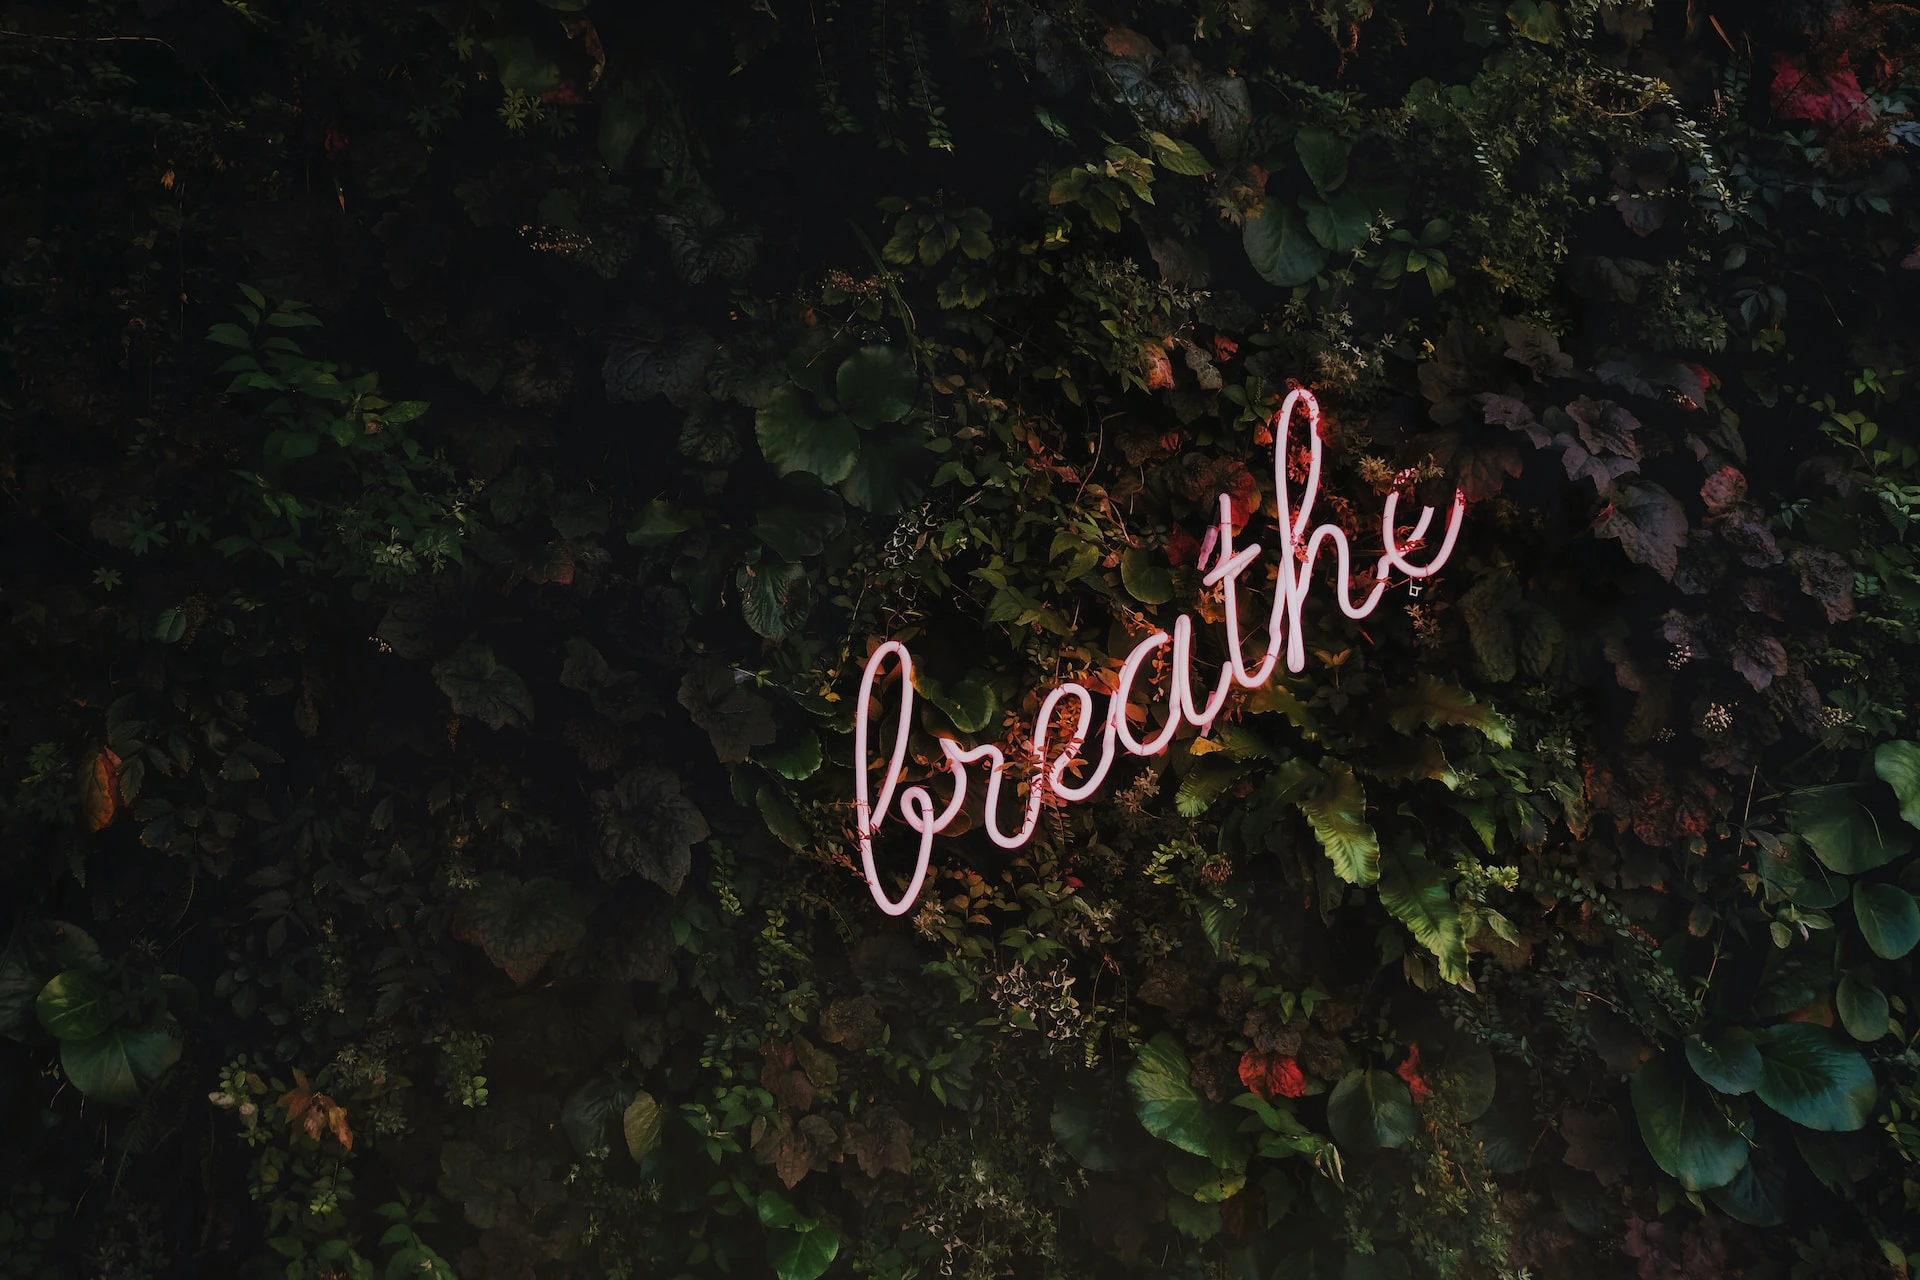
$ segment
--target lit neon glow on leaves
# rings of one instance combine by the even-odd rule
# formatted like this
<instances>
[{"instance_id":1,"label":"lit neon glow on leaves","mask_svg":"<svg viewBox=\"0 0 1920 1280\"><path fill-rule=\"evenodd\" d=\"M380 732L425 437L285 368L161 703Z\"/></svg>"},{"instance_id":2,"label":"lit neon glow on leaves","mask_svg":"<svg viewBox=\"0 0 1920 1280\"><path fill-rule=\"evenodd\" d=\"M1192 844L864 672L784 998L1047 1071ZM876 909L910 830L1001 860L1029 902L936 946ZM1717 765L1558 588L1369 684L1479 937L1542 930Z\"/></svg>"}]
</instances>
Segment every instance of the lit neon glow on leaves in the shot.
<instances>
[{"instance_id":1,"label":"lit neon glow on leaves","mask_svg":"<svg viewBox=\"0 0 1920 1280\"><path fill-rule=\"evenodd\" d=\"M1211 692L1196 694L1192 666L1193 620L1183 613L1169 632L1157 630L1140 641L1123 662L1103 717L1095 719L1095 694L1080 683L1065 681L1047 692L1038 711L1027 758L1046 763L1029 787L1019 827L1009 832L1000 825L1000 800L1007 762L999 745L963 746L948 736L937 739L952 779L951 796L940 806L926 785L899 786L906 761L914 698L912 654L902 642L890 640L877 646L867 661L855 709L855 819L864 875L877 905L889 915L905 914L916 903L927 877L933 839L959 817L969 793L968 765L985 763L984 824L989 838L1004 849L1017 849L1033 837L1047 793L1067 802L1086 801L1101 787L1120 752L1145 758L1166 750L1183 723L1206 733L1235 687L1251 690L1267 684L1283 655L1289 672L1302 671L1307 650L1302 619L1319 555L1331 549L1336 603L1350 619L1372 614L1396 571L1418 581L1436 573L1451 555L1464 514L1465 495L1456 490L1439 547L1425 565L1408 558L1422 547L1436 510L1426 506L1403 540L1396 531L1398 492L1388 494L1381 516L1381 546L1365 596L1355 602L1352 552L1345 531L1331 522L1308 529L1321 478L1323 446L1318 403L1306 390L1294 390L1274 418L1276 525L1288 534L1294 553L1280 561L1263 656L1250 667L1241 634L1238 578L1262 553L1258 542L1236 549L1231 498L1221 494L1218 524L1207 540L1218 556L1203 582L1222 589L1227 659ZM1141 669L1160 649L1171 646L1167 717L1158 732L1142 740L1128 724L1127 708ZM889 758L876 796L869 777L869 721L877 683L889 659L898 665L900 699ZM898 899L889 896L880 879L873 839L896 808L899 821L921 837L912 878ZM1285 474L1289 432L1296 404L1304 406L1310 433L1308 476L1296 510ZM1099 735L1098 759L1079 781L1068 778L1096 725ZM1073 727L1055 744L1053 726L1063 704L1073 703Z\"/></svg>"}]
</instances>

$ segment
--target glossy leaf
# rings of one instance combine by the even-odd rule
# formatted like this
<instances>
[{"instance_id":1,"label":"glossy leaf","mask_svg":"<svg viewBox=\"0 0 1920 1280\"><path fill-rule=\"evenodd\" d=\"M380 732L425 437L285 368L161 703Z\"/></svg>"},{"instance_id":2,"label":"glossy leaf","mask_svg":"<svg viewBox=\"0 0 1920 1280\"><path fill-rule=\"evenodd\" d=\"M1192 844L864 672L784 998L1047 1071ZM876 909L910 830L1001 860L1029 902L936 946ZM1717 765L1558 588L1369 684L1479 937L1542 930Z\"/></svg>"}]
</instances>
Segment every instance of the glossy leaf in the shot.
<instances>
[{"instance_id":1,"label":"glossy leaf","mask_svg":"<svg viewBox=\"0 0 1920 1280\"><path fill-rule=\"evenodd\" d=\"M1756 1096L1780 1114L1807 1128L1824 1131L1851 1131L1863 1127L1871 1116L1878 1092L1873 1072L1859 1051L1835 1038L1831 1032L1816 1025L1793 1023L1774 1027L1758 1044L1764 1068Z\"/></svg>"},{"instance_id":2,"label":"glossy leaf","mask_svg":"<svg viewBox=\"0 0 1920 1280\"><path fill-rule=\"evenodd\" d=\"M1357 1069L1344 1076L1328 1097L1327 1114L1330 1133L1345 1152L1361 1155L1385 1148L1397 1148L1406 1144L1416 1132L1418 1118L1408 1086L1396 1076L1382 1070Z\"/></svg>"},{"instance_id":3,"label":"glossy leaf","mask_svg":"<svg viewBox=\"0 0 1920 1280\"><path fill-rule=\"evenodd\" d=\"M1658 1165L1688 1190L1698 1191L1727 1184L1746 1166L1750 1149L1738 1128L1728 1120L1722 1104L1706 1086L1671 1071L1665 1063L1657 1059L1643 1063L1631 1079L1630 1092L1642 1140Z\"/></svg>"},{"instance_id":4,"label":"glossy leaf","mask_svg":"<svg viewBox=\"0 0 1920 1280\"><path fill-rule=\"evenodd\" d=\"M1163 1032L1144 1045L1127 1077L1136 1112L1146 1132L1189 1153L1205 1158L1222 1168L1243 1167L1251 1153L1251 1139L1238 1131L1238 1116L1233 1111L1205 1100L1191 1084L1191 1064L1175 1038Z\"/></svg>"},{"instance_id":5,"label":"glossy leaf","mask_svg":"<svg viewBox=\"0 0 1920 1280\"><path fill-rule=\"evenodd\" d=\"M1856 922L1868 946L1877 957L1890 960L1906 956L1920 941L1920 905L1911 893L1895 885L1855 883L1853 894L1853 904Z\"/></svg>"}]
</instances>

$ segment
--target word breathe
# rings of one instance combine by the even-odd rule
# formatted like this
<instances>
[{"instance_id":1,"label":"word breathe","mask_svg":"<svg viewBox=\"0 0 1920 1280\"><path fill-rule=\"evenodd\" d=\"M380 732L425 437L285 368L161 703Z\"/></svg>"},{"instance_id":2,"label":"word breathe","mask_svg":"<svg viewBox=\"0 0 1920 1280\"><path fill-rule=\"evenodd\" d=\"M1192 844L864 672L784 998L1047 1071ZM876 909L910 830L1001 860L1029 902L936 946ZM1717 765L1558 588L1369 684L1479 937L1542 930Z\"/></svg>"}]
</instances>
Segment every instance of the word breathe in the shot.
<instances>
[{"instance_id":1,"label":"word breathe","mask_svg":"<svg viewBox=\"0 0 1920 1280\"><path fill-rule=\"evenodd\" d=\"M1262 552L1259 543L1234 548L1231 500L1222 494L1218 527L1207 540L1219 553L1202 582L1221 588L1227 656L1217 683L1203 699L1195 694L1191 663L1193 620L1181 614L1171 630L1150 633L1126 656L1098 724L1100 741L1097 764L1080 758L1095 721L1093 692L1077 682L1063 682L1047 692L1036 715L1028 759L1045 765L1029 784L1022 825L1010 834L999 826L1000 796L1008 761L993 743L967 748L945 735L937 738L953 781L952 795L941 808L924 785L899 786L906 761L914 695L912 655L901 641L886 640L868 657L855 718L855 819L864 875L877 905L889 915L905 914L917 901L927 876L933 839L959 818L969 793L968 764L988 762L983 810L987 835L1000 847L1016 850L1033 837L1047 793L1069 803L1088 799L1101 787L1120 752L1145 758L1166 750L1184 723L1205 733L1236 686L1250 691L1268 683L1283 653L1289 672L1300 672L1305 662L1303 615L1317 557L1327 547L1334 553L1336 601L1349 619L1366 618L1380 602L1395 569L1415 582L1435 574L1451 555L1464 513L1465 496L1456 490L1440 546L1426 565L1414 565L1406 555L1422 547L1435 510L1425 507L1404 543L1396 535L1397 491L1387 494L1381 520L1382 546L1367 596L1355 603L1350 549L1344 531L1332 523L1307 529L1320 484L1322 453L1319 406L1309 391L1294 390L1274 418L1276 523L1293 550L1279 562L1264 656L1250 668L1243 647L1237 579ZM877 798L871 793L868 762L869 718L876 682L890 657L898 663L900 702L891 751ZM900 822L921 836L912 880L898 899L890 898L879 879L873 840L896 803ZM1142 740L1128 724L1128 702L1143 665L1170 645L1168 712L1158 732ZM1304 404L1311 434L1305 488L1297 511L1291 505L1287 473L1289 429L1296 404ZM1074 727L1056 747L1050 740L1057 714L1069 701L1077 711ZM1091 771L1076 782L1066 775L1078 763L1092 763Z\"/></svg>"}]
</instances>

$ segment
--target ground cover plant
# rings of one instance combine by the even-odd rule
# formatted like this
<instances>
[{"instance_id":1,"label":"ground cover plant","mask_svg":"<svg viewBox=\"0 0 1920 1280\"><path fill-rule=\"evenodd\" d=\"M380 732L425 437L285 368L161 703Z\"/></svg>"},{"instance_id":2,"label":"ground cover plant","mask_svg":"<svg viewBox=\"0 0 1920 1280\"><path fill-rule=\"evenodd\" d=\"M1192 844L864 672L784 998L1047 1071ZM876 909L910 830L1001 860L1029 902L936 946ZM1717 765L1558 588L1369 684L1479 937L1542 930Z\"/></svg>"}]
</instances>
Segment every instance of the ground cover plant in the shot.
<instances>
[{"instance_id":1,"label":"ground cover plant","mask_svg":"<svg viewBox=\"0 0 1920 1280\"><path fill-rule=\"evenodd\" d=\"M5 787L0 788L0 1271L11 1277L1121 1277L1904 1277L1920 1260L1920 666L1920 475L1910 371L1920 367L1920 10L1880 0L1512 0L732 0L673 9L600 0L89 0L0 11L6 380L0 394ZM1043 804L1036 838L1012 852L991 843L976 799L938 841L924 894L898 919L874 908L855 843L853 706L872 645L900 638L917 661L907 781L946 795L935 735L1007 750L1022 804L1041 767L1022 757L1044 689L1065 678L1108 691L1140 638L1190 614L1201 669L1223 661L1216 521L1275 547L1274 410L1297 387L1321 404L1327 455L1316 514L1377 556L1380 503L1468 507L1450 562L1356 621L1316 596L1301 670L1230 698L1212 731L1119 766L1095 801ZM1165 664L1135 681L1131 723L1164 722ZM880 878L897 895L912 857L896 826Z\"/></svg>"}]
</instances>

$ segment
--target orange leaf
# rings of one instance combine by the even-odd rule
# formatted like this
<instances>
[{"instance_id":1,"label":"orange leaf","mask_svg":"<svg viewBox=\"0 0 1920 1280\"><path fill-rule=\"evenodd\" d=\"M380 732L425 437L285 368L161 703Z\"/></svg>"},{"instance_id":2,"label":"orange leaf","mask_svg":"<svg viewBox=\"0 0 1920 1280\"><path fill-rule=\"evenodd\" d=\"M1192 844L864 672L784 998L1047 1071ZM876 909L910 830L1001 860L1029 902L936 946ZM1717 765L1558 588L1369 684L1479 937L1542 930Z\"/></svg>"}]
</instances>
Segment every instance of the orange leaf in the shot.
<instances>
[{"instance_id":1,"label":"orange leaf","mask_svg":"<svg viewBox=\"0 0 1920 1280\"><path fill-rule=\"evenodd\" d=\"M89 831L101 831L113 821L118 809L117 779L121 759L110 748L102 746L86 767L82 779L82 809Z\"/></svg>"}]
</instances>

